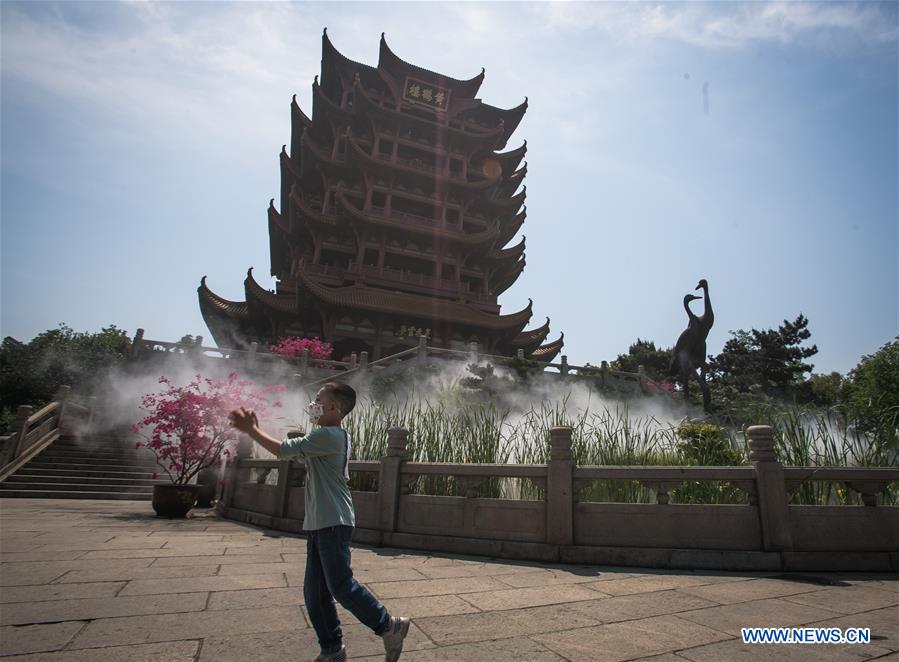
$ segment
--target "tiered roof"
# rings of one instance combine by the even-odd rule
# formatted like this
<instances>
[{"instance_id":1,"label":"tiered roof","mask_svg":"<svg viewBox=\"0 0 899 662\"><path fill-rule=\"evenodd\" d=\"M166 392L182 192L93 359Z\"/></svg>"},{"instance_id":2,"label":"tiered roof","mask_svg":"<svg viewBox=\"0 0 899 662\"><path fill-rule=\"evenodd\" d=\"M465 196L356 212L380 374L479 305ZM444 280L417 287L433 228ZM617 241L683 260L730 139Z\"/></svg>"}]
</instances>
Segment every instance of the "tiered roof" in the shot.
<instances>
[{"instance_id":1,"label":"tiered roof","mask_svg":"<svg viewBox=\"0 0 899 662\"><path fill-rule=\"evenodd\" d=\"M495 298L515 282L525 267L525 238L506 248L526 219L526 144L503 152L527 110L527 99L512 109L497 108L476 98L485 76L484 70L470 79L457 79L408 63L391 51L382 33L377 67L349 60L334 47L325 30L322 36L321 76L312 81L312 117L308 117L292 98L290 151L282 147L280 212L271 199L268 211L272 275L280 279L276 294L259 285L249 269L245 283L246 302L231 302L213 294L203 279L198 292L202 311L218 343L228 320L245 336L280 336L287 328L335 333L337 316L344 330L353 328L353 314L430 322L440 327L443 339L475 335L496 352L520 351L549 361L561 348L562 339L540 346L549 334L549 319L539 328L523 332L532 315L532 304L513 314L501 315Z\"/></svg>"}]
</instances>

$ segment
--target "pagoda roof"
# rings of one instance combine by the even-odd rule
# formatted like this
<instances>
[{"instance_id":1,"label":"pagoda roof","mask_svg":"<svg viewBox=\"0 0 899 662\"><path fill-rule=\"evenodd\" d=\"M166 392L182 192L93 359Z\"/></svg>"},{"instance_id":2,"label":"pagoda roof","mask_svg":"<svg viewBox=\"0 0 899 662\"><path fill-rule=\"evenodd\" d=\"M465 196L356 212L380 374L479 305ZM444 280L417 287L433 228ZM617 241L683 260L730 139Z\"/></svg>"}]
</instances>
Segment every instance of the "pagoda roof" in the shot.
<instances>
[{"instance_id":1,"label":"pagoda roof","mask_svg":"<svg viewBox=\"0 0 899 662\"><path fill-rule=\"evenodd\" d=\"M513 150L493 154L493 157L500 161L503 171L503 176L509 176L514 173L523 159L527 151L527 140L524 140L523 144L519 147Z\"/></svg>"},{"instance_id":2,"label":"pagoda roof","mask_svg":"<svg viewBox=\"0 0 899 662\"><path fill-rule=\"evenodd\" d=\"M504 135L497 149L503 149L523 118L528 106L528 99L526 96L524 101L516 107L508 109L499 108L483 102L459 114L458 118L461 119L469 117L473 118L481 117L491 122L499 122L503 129Z\"/></svg>"},{"instance_id":3,"label":"pagoda roof","mask_svg":"<svg viewBox=\"0 0 899 662\"><path fill-rule=\"evenodd\" d=\"M500 197L487 199L486 202L490 207L504 210L513 209L517 209L522 206L526 197L526 185L524 185L519 193L509 197Z\"/></svg>"},{"instance_id":4,"label":"pagoda roof","mask_svg":"<svg viewBox=\"0 0 899 662\"><path fill-rule=\"evenodd\" d=\"M339 177L345 175L345 170L348 164L345 161L334 159L319 146L312 137L310 132L307 128L303 134L303 143L304 149L310 153L319 167L320 171L324 173Z\"/></svg>"},{"instance_id":5,"label":"pagoda roof","mask_svg":"<svg viewBox=\"0 0 899 662\"><path fill-rule=\"evenodd\" d=\"M286 168L295 179L299 179L301 176L300 168L296 164L294 158L287 154L286 145L282 145L282 149L279 155L280 162L283 167ZM307 134L305 128L303 135Z\"/></svg>"},{"instance_id":6,"label":"pagoda roof","mask_svg":"<svg viewBox=\"0 0 899 662\"><path fill-rule=\"evenodd\" d=\"M338 51L331 41L327 33L327 28L324 28L322 36L322 78L331 66L345 79L352 80L357 73L372 82L380 81L378 70L374 67L353 60L348 58Z\"/></svg>"},{"instance_id":7,"label":"pagoda roof","mask_svg":"<svg viewBox=\"0 0 899 662\"><path fill-rule=\"evenodd\" d=\"M326 216L321 211L311 207L307 201L297 194L296 190L294 187L289 194L289 200L294 210L298 211L301 216L315 223L327 226L332 231L337 224L336 219L331 215Z\"/></svg>"},{"instance_id":8,"label":"pagoda roof","mask_svg":"<svg viewBox=\"0 0 899 662\"><path fill-rule=\"evenodd\" d=\"M266 308L274 310L282 313L295 314L299 313L296 298L293 296L285 296L276 294L265 289L256 282L252 274L253 268L248 268L247 277L244 282L248 305L251 300L259 302Z\"/></svg>"},{"instance_id":9,"label":"pagoda roof","mask_svg":"<svg viewBox=\"0 0 899 662\"><path fill-rule=\"evenodd\" d=\"M522 183L527 173L527 162L525 162L524 166L507 177L498 185L497 189L500 195L507 196L512 195Z\"/></svg>"},{"instance_id":10,"label":"pagoda roof","mask_svg":"<svg viewBox=\"0 0 899 662\"><path fill-rule=\"evenodd\" d=\"M527 215L527 210L525 206L524 209L513 217L508 220L504 219L503 220L498 238L499 245L507 244L521 228Z\"/></svg>"},{"instance_id":11,"label":"pagoda roof","mask_svg":"<svg viewBox=\"0 0 899 662\"><path fill-rule=\"evenodd\" d=\"M312 126L312 121L302 110L299 106L296 99L296 94L292 95L291 112L292 118L296 119L302 126Z\"/></svg>"},{"instance_id":12,"label":"pagoda roof","mask_svg":"<svg viewBox=\"0 0 899 662\"><path fill-rule=\"evenodd\" d=\"M561 333L560 337L556 340L541 346L534 350L531 356L532 359L543 362L552 362L561 350L564 345L564 333Z\"/></svg>"},{"instance_id":13,"label":"pagoda roof","mask_svg":"<svg viewBox=\"0 0 899 662\"><path fill-rule=\"evenodd\" d=\"M407 124L418 125L434 133L439 138L442 134L464 142L472 142L481 143L484 149L492 150L497 148L498 141L502 140L503 134L503 127L476 129L470 126L466 128L457 127L450 123L445 124L383 106L371 97L363 85L357 81L354 86L354 111L358 112L369 111L372 115L381 117L398 125Z\"/></svg>"},{"instance_id":14,"label":"pagoda roof","mask_svg":"<svg viewBox=\"0 0 899 662\"><path fill-rule=\"evenodd\" d=\"M315 298L326 304L376 312L390 313L461 324L477 328L506 331L517 335L524 327L532 315L532 301L522 310L509 315L495 315L484 312L464 303L408 293L404 293L358 284L340 287L328 287L316 282L305 270L299 269L298 275L305 289Z\"/></svg>"},{"instance_id":15,"label":"pagoda roof","mask_svg":"<svg viewBox=\"0 0 899 662\"><path fill-rule=\"evenodd\" d=\"M197 290L202 311L206 312L222 314L227 316L236 318L249 319L249 312L247 302L237 302L228 300L221 297L212 292L206 284L206 276L201 277L201 283Z\"/></svg>"},{"instance_id":16,"label":"pagoda roof","mask_svg":"<svg viewBox=\"0 0 899 662\"><path fill-rule=\"evenodd\" d=\"M489 252L486 257L498 261L513 260L517 260L524 254L526 237L523 235L519 243L513 246L501 249L497 249Z\"/></svg>"},{"instance_id":17,"label":"pagoda roof","mask_svg":"<svg viewBox=\"0 0 899 662\"><path fill-rule=\"evenodd\" d=\"M336 199L340 208L345 211L353 218L357 220L382 226L410 232L433 238L439 237L466 245L480 245L487 244L495 240L499 233L500 227L497 222L482 232L468 234L460 230L453 230L449 228L443 228L435 223L426 221L422 216L421 220L406 221L398 220L401 216L395 211L397 218L387 217L368 213L351 203L342 191L338 190L336 194Z\"/></svg>"},{"instance_id":18,"label":"pagoda roof","mask_svg":"<svg viewBox=\"0 0 899 662\"><path fill-rule=\"evenodd\" d=\"M371 168L386 168L393 171L398 171L415 176L426 181L430 184L435 185L439 182L447 186L466 191L482 191L498 184L498 179L485 179L474 182L463 180L438 172L431 168L376 158L367 153L359 144L351 133L348 136L348 141L356 156L361 159L361 163Z\"/></svg>"},{"instance_id":19,"label":"pagoda roof","mask_svg":"<svg viewBox=\"0 0 899 662\"><path fill-rule=\"evenodd\" d=\"M523 271L526 265L526 260L523 254L521 259L505 268L501 269L495 276L495 282L493 286L493 290L494 294L498 295L505 291L516 281Z\"/></svg>"},{"instance_id":20,"label":"pagoda roof","mask_svg":"<svg viewBox=\"0 0 899 662\"><path fill-rule=\"evenodd\" d=\"M548 316L545 323L541 326L535 329L524 331L510 341L513 347L521 347L529 351L537 348L541 342L544 341L550 330L550 319Z\"/></svg>"},{"instance_id":21,"label":"pagoda roof","mask_svg":"<svg viewBox=\"0 0 899 662\"><path fill-rule=\"evenodd\" d=\"M457 79L414 65L398 57L388 46L383 31L380 40L378 69L386 72L395 78L401 81L407 76L412 76L452 90L453 95L457 95L462 98L472 99L477 93L485 77L485 71L482 67L481 72L473 78L466 80Z\"/></svg>"}]
</instances>

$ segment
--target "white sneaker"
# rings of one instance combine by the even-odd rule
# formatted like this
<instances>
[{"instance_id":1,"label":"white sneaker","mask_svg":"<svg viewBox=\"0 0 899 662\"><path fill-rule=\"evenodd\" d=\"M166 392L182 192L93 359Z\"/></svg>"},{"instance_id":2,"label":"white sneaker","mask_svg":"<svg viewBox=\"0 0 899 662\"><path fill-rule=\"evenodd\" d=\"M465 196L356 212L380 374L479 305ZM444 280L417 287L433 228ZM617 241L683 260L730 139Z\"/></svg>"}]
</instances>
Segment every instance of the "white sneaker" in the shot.
<instances>
[{"instance_id":1,"label":"white sneaker","mask_svg":"<svg viewBox=\"0 0 899 662\"><path fill-rule=\"evenodd\" d=\"M409 618L401 617L394 617L388 629L382 636L384 641L385 653L385 662L396 662L399 658L403 649L403 642L408 633L411 622Z\"/></svg>"},{"instance_id":2,"label":"white sneaker","mask_svg":"<svg viewBox=\"0 0 899 662\"><path fill-rule=\"evenodd\" d=\"M347 654L346 647L342 646L339 652L328 654L321 653L318 657L316 657L314 662L347 662Z\"/></svg>"}]
</instances>

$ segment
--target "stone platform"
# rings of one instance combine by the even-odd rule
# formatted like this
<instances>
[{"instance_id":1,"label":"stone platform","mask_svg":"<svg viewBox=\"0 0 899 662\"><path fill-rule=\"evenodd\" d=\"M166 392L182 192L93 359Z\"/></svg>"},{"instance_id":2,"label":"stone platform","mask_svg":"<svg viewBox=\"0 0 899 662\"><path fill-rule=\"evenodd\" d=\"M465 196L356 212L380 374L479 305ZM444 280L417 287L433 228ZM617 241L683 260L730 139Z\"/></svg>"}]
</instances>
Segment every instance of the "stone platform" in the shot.
<instances>
[{"instance_id":1,"label":"stone platform","mask_svg":"<svg viewBox=\"0 0 899 662\"><path fill-rule=\"evenodd\" d=\"M357 576L396 614L412 616L413 622L402 661L528 662L653 659L659 661L899 659L899 576L849 573L745 573L670 571L498 561L472 556L417 553L404 550L353 546L353 565ZM301 600L306 540L296 536L219 519L210 511L196 510L187 521L155 518L149 502L34 499L0 499L0 654L11 661L74 662L136 661L203 662L313 660L319 650ZM739 638L741 626L871 627L871 644L744 645ZM350 660L383 660L381 641L340 609Z\"/></svg>"}]
</instances>

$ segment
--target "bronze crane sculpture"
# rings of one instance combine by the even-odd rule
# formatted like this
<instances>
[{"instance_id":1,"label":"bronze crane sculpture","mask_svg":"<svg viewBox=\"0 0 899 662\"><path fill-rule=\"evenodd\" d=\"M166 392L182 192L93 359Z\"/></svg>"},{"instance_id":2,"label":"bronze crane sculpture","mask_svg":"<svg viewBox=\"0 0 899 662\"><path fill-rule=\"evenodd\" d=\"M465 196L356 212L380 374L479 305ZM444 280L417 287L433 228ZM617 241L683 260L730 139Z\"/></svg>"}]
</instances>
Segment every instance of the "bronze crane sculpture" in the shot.
<instances>
[{"instance_id":1,"label":"bronze crane sculpture","mask_svg":"<svg viewBox=\"0 0 899 662\"><path fill-rule=\"evenodd\" d=\"M704 310L701 316L695 315L689 307L689 302L701 298L692 294L685 295L683 304L688 316L688 326L680 335L674 348L669 374L676 377L683 387L685 400L689 399L689 380L691 376L697 380L703 397L703 408L706 413L711 412L711 399L706 379L706 339L715 319L710 300L707 280L701 279L695 289L702 289L704 293Z\"/></svg>"}]
</instances>

